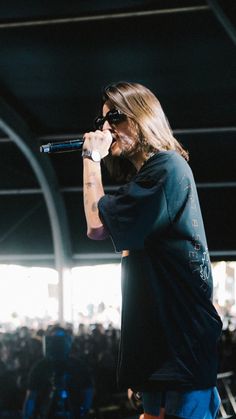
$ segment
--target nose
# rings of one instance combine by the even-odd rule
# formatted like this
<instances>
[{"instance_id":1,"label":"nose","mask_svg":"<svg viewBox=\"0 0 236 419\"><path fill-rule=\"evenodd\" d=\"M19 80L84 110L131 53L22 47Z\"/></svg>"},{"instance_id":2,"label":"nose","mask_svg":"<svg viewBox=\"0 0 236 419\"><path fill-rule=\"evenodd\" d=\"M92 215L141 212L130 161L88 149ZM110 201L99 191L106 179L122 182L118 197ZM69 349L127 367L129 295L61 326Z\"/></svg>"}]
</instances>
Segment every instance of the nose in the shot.
<instances>
[{"instance_id":1,"label":"nose","mask_svg":"<svg viewBox=\"0 0 236 419\"><path fill-rule=\"evenodd\" d=\"M106 129L110 130L109 129L111 130L112 128L108 121L106 119L103 125L102 130L108 130Z\"/></svg>"}]
</instances>

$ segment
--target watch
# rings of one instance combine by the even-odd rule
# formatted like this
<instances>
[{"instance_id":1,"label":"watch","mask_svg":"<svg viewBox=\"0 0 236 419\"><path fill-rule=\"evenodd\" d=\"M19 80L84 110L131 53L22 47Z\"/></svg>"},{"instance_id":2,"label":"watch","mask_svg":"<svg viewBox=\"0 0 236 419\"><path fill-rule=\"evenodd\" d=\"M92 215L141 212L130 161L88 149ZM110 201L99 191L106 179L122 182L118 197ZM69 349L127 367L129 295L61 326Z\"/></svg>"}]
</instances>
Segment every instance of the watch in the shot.
<instances>
[{"instance_id":1,"label":"watch","mask_svg":"<svg viewBox=\"0 0 236 419\"><path fill-rule=\"evenodd\" d=\"M100 162L101 160L101 156L99 152L100 151L94 150L83 150L82 155L83 158L88 158L94 161L95 162Z\"/></svg>"}]
</instances>

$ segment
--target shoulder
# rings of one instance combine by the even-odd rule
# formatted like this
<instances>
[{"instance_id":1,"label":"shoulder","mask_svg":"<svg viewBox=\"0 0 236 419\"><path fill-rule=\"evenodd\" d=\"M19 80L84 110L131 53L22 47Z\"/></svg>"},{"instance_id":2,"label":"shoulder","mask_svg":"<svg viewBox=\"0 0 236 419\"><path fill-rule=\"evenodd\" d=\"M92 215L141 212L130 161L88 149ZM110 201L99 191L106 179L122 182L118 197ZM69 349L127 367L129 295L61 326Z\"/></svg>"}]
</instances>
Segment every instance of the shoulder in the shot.
<instances>
[{"instance_id":1,"label":"shoulder","mask_svg":"<svg viewBox=\"0 0 236 419\"><path fill-rule=\"evenodd\" d=\"M169 179L171 174L178 177L184 174L191 174L191 169L188 163L178 152L174 151L162 151L157 153L148 160L143 166L137 175L136 174L135 180L139 180L147 177L159 179L162 179L162 181Z\"/></svg>"},{"instance_id":2,"label":"shoulder","mask_svg":"<svg viewBox=\"0 0 236 419\"><path fill-rule=\"evenodd\" d=\"M150 165L156 165L163 166L167 168L178 167L189 167L188 163L178 152L170 150L171 151L162 151L155 154L149 161Z\"/></svg>"}]
</instances>

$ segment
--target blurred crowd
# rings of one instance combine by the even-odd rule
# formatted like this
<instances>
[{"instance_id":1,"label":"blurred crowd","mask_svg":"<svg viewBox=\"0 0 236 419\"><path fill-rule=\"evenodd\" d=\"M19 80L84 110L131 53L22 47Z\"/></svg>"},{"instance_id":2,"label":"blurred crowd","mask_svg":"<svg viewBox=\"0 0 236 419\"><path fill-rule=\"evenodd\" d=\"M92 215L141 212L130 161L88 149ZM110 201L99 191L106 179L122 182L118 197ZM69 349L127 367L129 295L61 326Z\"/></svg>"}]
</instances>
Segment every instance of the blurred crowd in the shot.
<instances>
[{"instance_id":1,"label":"blurred crowd","mask_svg":"<svg viewBox=\"0 0 236 419\"><path fill-rule=\"evenodd\" d=\"M43 356L43 338L53 326L49 326L47 330L31 330L27 327L21 327L13 332L0 334L0 417L3 412L21 412L24 402L29 380L29 375L32 368ZM116 364L120 333L119 330L115 329L111 326L105 330L101 324L90 325L88 329L81 323L76 334L70 325L66 326L67 333L71 334L73 338L73 342L71 352L72 357L81 361L89 370L94 383L95 392L93 404L103 406L110 404L116 390Z\"/></svg>"},{"instance_id":2,"label":"blurred crowd","mask_svg":"<svg viewBox=\"0 0 236 419\"><path fill-rule=\"evenodd\" d=\"M43 338L52 326L48 326L47 330L32 330L27 327L21 327L13 332L5 333L0 333L0 417L21 417L21 414L29 382L29 375L32 368L43 356ZM66 326L67 332L72 335L73 341L71 355L73 358L78 359L89 369L93 380L95 392L94 391L93 409L103 406L108 406L119 400L119 394L116 387L116 366L120 335L120 331L110 326L106 329L100 324L95 324L88 326L80 324L78 330L75 332L70 324ZM219 367L219 372L228 371L236 371L236 331L229 319L226 327L223 331L219 347L220 360ZM10 416L11 411L16 416ZM6 416L2 412L8 412Z\"/></svg>"}]
</instances>

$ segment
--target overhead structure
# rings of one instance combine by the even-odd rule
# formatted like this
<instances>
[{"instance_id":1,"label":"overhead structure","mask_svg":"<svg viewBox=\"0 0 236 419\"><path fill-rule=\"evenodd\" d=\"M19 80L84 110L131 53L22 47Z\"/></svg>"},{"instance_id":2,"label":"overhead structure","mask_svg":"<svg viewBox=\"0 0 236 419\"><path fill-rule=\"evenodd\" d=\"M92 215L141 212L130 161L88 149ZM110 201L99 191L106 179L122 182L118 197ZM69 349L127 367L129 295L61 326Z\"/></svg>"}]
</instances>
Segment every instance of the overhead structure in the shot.
<instances>
[{"instance_id":1,"label":"overhead structure","mask_svg":"<svg viewBox=\"0 0 236 419\"><path fill-rule=\"evenodd\" d=\"M236 140L235 115L236 68L235 37L236 12L234 0L136 0L127 0L90 2L66 1L31 4L23 6L15 0L1 7L0 28L0 99L0 194L1 198L0 215L0 263L17 263L58 267L59 273L67 266L75 266L84 264L120 262L120 254L115 253L111 241L93 242L87 238L82 195L82 164L79 152L48 156L40 155L39 146L50 141L75 139L93 128L93 119L99 111L101 89L112 81L127 80L143 83L157 94L167 115L176 137L190 151L190 163L196 179L212 260L231 260L236 258L235 233L236 180L235 171ZM107 192L112 193L117 187L103 167L103 174Z\"/></svg>"},{"instance_id":2,"label":"overhead structure","mask_svg":"<svg viewBox=\"0 0 236 419\"><path fill-rule=\"evenodd\" d=\"M46 158L42 158L31 132L24 122L14 110L0 99L0 129L16 144L30 164L35 174L39 184L47 206L50 222L54 248L55 266L58 272L59 286L59 320L63 322L63 289L64 275L66 271L71 265L71 243L67 217L64 204L56 177L50 161Z\"/></svg>"}]
</instances>

